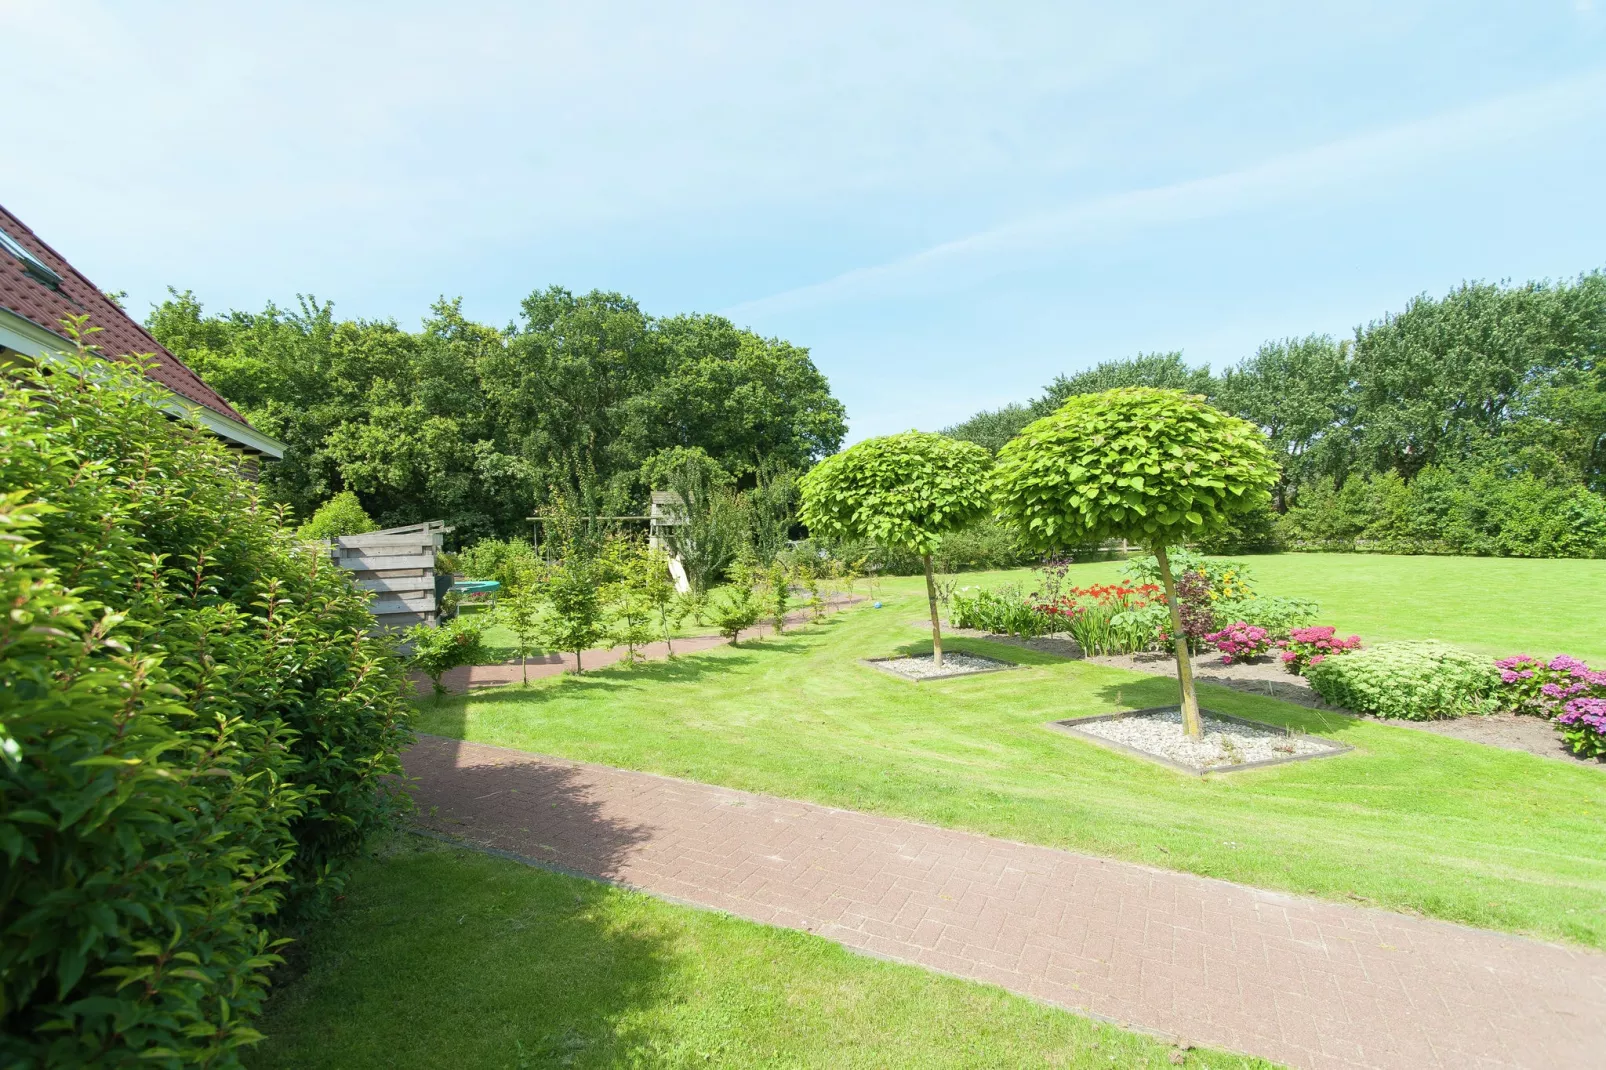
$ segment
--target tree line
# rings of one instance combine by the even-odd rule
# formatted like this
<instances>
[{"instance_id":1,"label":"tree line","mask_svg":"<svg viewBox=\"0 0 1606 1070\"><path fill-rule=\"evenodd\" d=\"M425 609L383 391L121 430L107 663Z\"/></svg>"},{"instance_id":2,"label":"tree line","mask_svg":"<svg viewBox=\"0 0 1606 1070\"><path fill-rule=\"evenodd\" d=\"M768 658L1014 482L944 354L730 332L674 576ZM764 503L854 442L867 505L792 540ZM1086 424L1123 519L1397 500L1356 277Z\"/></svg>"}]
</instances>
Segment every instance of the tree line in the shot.
<instances>
[{"instance_id":1,"label":"tree line","mask_svg":"<svg viewBox=\"0 0 1606 1070\"><path fill-rule=\"evenodd\" d=\"M980 413L945 433L997 450L1031 422L1057 409L1068 397L1123 386L1155 386L1205 395L1215 406L1253 422L1267 435L1282 465L1269 508L1222 535L1224 549L1265 546L1555 556L1606 556L1606 275L1596 271L1562 283L1463 284L1440 299L1419 295L1404 310L1358 327L1349 339L1320 335L1272 341L1221 373L1188 365L1179 352L1141 354L1053 380L1036 399Z\"/></svg>"},{"instance_id":2,"label":"tree line","mask_svg":"<svg viewBox=\"0 0 1606 1070\"><path fill-rule=\"evenodd\" d=\"M656 469L689 454L712 462L715 482L754 486L781 469L799 470L837 449L845 432L845 411L804 347L752 333L714 315L648 316L632 299L616 293L575 294L553 286L523 300L518 321L501 329L469 320L456 300L437 302L417 332L387 320L337 319L332 303L302 297L295 308L207 315L193 293L174 291L146 320L155 337L231 401L255 426L287 443L284 460L264 468L264 488L304 518L341 491L353 491L381 527L438 518L454 526L459 542L527 533L527 518L562 493L590 515L639 512Z\"/></svg>"}]
</instances>

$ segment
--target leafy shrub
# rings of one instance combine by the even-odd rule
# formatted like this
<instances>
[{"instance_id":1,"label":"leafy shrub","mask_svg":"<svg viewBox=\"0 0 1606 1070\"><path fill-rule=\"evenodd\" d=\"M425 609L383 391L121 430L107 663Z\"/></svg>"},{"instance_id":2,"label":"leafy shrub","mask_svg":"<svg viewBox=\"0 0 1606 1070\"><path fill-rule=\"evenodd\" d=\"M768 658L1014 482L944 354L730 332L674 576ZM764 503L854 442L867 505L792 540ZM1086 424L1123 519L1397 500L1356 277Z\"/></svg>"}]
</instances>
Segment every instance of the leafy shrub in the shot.
<instances>
[{"instance_id":1,"label":"leafy shrub","mask_svg":"<svg viewBox=\"0 0 1606 1070\"><path fill-rule=\"evenodd\" d=\"M388 644L368 637L367 596L263 503L233 456L208 434L165 416L156 389L127 367L80 357L49 374L12 366L0 403L0 583L10 611L0 621L0 849L6 857L6 897L0 920L0 1064L24 1066L236 1064L276 956L275 930L323 910L341 887L346 863L400 805L398 752L409 738L403 677Z\"/></svg>"},{"instance_id":2,"label":"leafy shrub","mask_svg":"<svg viewBox=\"0 0 1606 1070\"><path fill-rule=\"evenodd\" d=\"M1570 749L1578 756L1592 758L1606 758L1606 698L1587 697L1572 699L1556 718L1556 723Z\"/></svg>"},{"instance_id":3,"label":"leafy shrub","mask_svg":"<svg viewBox=\"0 0 1606 1070\"><path fill-rule=\"evenodd\" d=\"M1278 641L1276 645L1282 652L1281 657L1287 670L1294 674L1305 675L1310 667L1321 664L1330 658L1360 649L1361 644L1358 636L1352 635L1346 638L1338 638L1335 634L1336 630L1333 626L1294 628L1287 639Z\"/></svg>"},{"instance_id":4,"label":"leafy shrub","mask_svg":"<svg viewBox=\"0 0 1606 1070\"><path fill-rule=\"evenodd\" d=\"M378 526L368 515L353 492L344 490L322 504L302 526L300 532L305 538L326 539L375 531Z\"/></svg>"},{"instance_id":5,"label":"leafy shrub","mask_svg":"<svg viewBox=\"0 0 1606 1070\"><path fill-rule=\"evenodd\" d=\"M1314 690L1330 703L1359 712L1389 718L1424 720L1491 712L1499 705L1493 697L1501 680L1488 659L1435 641L1386 643L1370 649L1313 663L1306 674Z\"/></svg>"},{"instance_id":6,"label":"leafy shrub","mask_svg":"<svg viewBox=\"0 0 1606 1070\"><path fill-rule=\"evenodd\" d=\"M1606 698L1606 672L1596 671L1578 659L1561 654L1547 661L1529 655L1518 655L1495 662L1501 681L1500 696L1503 707L1517 713L1555 718L1571 699L1583 697Z\"/></svg>"},{"instance_id":7,"label":"leafy shrub","mask_svg":"<svg viewBox=\"0 0 1606 1070\"><path fill-rule=\"evenodd\" d=\"M409 664L429 676L434 694L438 697L446 693L441 681L445 672L458 667L480 664L488 656L483 641L483 628L479 623L457 618L435 627L425 624L418 624L407 630L406 636L413 649Z\"/></svg>"},{"instance_id":8,"label":"leafy shrub","mask_svg":"<svg viewBox=\"0 0 1606 1070\"><path fill-rule=\"evenodd\" d=\"M1265 628L1238 621L1218 631L1205 635L1203 640L1222 652L1221 662L1229 665L1235 661L1245 661L1262 656L1270 650L1272 640Z\"/></svg>"},{"instance_id":9,"label":"leafy shrub","mask_svg":"<svg viewBox=\"0 0 1606 1070\"><path fill-rule=\"evenodd\" d=\"M1311 624L1320 613L1320 604L1313 600L1275 596L1243 598L1213 603L1217 626L1223 626L1232 622L1241 622L1264 628L1273 639L1287 638L1293 629Z\"/></svg>"},{"instance_id":10,"label":"leafy shrub","mask_svg":"<svg viewBox=\"0 0 1606 1070\"><path fill-rule=\"evenodd\" d=\"M1213 602L1216 594L1212 580L1205 572L1189 570L1179 574L1175 582L1175 587L1184 636L1191 651L1198 652L1204 645L1206 636L1215 626L1215 612ZM1160 637L1163 643L1171 642L1168 620L1166 633Z\"/></svg>"},{"instance_id":11,"label":"leafy shrub","mask_svg":"<svg viewBox=\"0 0 1606 1070\"><path fill-rule=\"evenodd\" d=\"M955 592L951 599L953 622L958 627L1028 638L1051 634L1064 626L1061 621L1038 608L1020 585L1007 585L996 590L976 589L972 592L962 589Z\"/></svg>"},{"instance_id":12,"label":"leafy shrub","mask_svg":"<svg viewBox=\"0 0 1606 1070\"><path fill-rule=\"evenodd\" d=\"M512 592L529 587L538 582L545 566L530 541L522 539L484 539L459 552L452 562L456 570L471 579L497 580L505 591Z\"/></svg>"},{"instance_id":13,"label":"leafy shrub","mask_svg":"<svg viewBox=\"0 0 1606 1070\"><path fill-rule=\"evenodd\" d=\"M1205 597L1212 602L1230 602L1255 598L1251 569L1242 561L1209 558L1190 550L1175 548L1168 551L1168 557L1173 575L1179 579L1187 573L1196 573L1205 580ZM1161 579L1158 561L1154 554L1130 560L1122 569L1126 574L1143 583L1159 584Z\"/></svg>"}]
</instances>

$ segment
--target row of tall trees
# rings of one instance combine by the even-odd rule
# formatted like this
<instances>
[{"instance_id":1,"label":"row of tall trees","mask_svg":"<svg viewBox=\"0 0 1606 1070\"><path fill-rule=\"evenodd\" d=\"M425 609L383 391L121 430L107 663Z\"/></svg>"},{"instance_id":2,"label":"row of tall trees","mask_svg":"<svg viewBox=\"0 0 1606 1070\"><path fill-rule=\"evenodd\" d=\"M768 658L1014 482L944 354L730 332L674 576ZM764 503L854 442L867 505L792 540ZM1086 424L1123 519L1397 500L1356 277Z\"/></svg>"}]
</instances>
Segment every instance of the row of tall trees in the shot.
<instances>
[{"instance_id":1,"label":"row of tall trees","mask_svg":"<svg viewBox=\"0 0 1606 1070\"><path fill-rule=\"evenodd\" d=\"M331 303L302 298L296 308L208 315L191 292L174 292L146 321L156 338L224 394L260 429L288 443L286 458L264 473L267 489L303 517L340 491L353 491L380 526L440 517L464 540L526 531L526 518L561 490L591 513L635 512L645 495L648 462L666 450L697 450L729 477L751 483L766 465L800 469L837 448L845 431L845 411L804 348L742 330L716 315L648 316L633 300L616 293L575 294L553 286L524 300L518 322L501 329L470 321L457 301L439 301L416 333L389 321L337 320Z\"/></svg>"},{"instance_id":2,"label":"row of tall trees","mask_svg":"<svg viewBox=\"0 0 1606 1070\"><path fill-rule=\"evenodd\" d=\"M1340 340L1320 335L1271 342L1220 374L1187 365L1179 353L1143 354L1056 379L1033 401L979 414L946 433L997 450L1031 421L1056 409L1070 396L1124 386L1152 386L1205 395L1215 406L1256 423L1270 439L1283 468L1271 496L1275 513L1293 516L1279 528L1296 543L1341 543L1363 538L1392 549L1439 548L1491 553L1578 553L1606 547L1606 277L1594 272L1569 282L1520 285L1464 284L1441 299L1419 296L1404 310L1356 329L1354 337ZM1541 497L1548 504L1537 512L1528 506ZM1567 518L1546 526L1541 515Z\"/></svg>"}]
</instances>

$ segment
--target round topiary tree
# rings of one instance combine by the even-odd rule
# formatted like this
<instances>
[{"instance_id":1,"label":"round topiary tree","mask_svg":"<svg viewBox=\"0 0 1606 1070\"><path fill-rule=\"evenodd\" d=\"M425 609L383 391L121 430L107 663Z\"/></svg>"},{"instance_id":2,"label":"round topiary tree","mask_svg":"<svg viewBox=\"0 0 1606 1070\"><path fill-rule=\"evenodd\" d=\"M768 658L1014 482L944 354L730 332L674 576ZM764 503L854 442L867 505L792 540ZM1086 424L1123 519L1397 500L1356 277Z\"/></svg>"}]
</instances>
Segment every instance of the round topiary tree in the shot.
<instances>
[{"instance_id":1,"label":"round topiary tree","mask_svg":"<svg viewBox=\"0 0 1606 1070\"><path fill-rule=\"evenodd\" d=\"M1202 735L1197 700L1167 548L1205 538L1229 525L1234 517L1265 506L1278 469L1261 432L1252 424L1211 407L1201 397L1172 390L1136 387L1070 397L1057 411L1029 425L1000 451L992 485L999 510L1016 523L1027 542L1049 550L1080 542L1123 539L1149 546L1156 556L1171 619L1186 734L1196 738Z\"/></svg>"},{"instance_id":2,"label":"round topiary tree","mask_svg":"<svg viewBox=\"0 0 1606 1070\"><path fill-rule=\"evenodd\" d=\"M822 461L801 479L802 506L799 517L814 535L868 538L884 548L906 550L920 555L924 564L932 628L934 661L939 668L943 662L938 606L931 557L943 535L977 520L990 509L987 480L992 461L987 449L938 434L911 432L867 440Z\"/></svg>"}]
</instances>

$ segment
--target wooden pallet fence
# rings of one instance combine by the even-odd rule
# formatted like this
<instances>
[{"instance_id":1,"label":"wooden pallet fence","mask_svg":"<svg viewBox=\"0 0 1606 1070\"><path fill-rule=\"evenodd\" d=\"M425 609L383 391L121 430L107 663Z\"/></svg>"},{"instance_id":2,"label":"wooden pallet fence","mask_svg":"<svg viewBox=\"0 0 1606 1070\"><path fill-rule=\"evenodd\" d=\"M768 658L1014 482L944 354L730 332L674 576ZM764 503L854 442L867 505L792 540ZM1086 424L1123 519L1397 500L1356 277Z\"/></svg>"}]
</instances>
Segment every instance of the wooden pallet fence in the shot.
<instances>
[{"instance_id":1,"label":"wooden pallet fence","mask_svg":"<svg viewBox=\"0 0 1606 1070\"><path fill-rule=\"evenodd\" d=\"M359 587L374 594L370 608L380 631L398 630L420 623L436 626L440 619L439 594L442 580L449 584L451 578L436 576L436 557L450 528L440 520L328 540L329 553L336 564L353 572Z\"/></svg>"}]
</instances>

